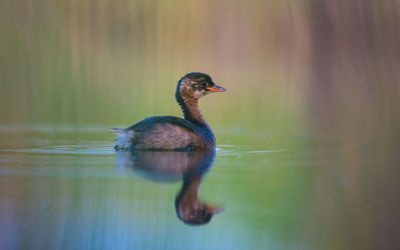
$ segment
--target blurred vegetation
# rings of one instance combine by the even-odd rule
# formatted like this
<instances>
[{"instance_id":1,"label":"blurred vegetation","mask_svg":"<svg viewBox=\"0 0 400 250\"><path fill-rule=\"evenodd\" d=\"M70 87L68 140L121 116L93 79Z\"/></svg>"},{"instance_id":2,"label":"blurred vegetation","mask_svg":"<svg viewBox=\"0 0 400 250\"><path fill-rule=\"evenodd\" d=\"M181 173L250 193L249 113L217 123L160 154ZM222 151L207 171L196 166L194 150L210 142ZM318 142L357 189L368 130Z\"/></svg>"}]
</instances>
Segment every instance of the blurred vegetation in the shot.
<instances>
[{"instance_id":1,"label":"blurred vegetation","mask_svg":"<svg viewBox=\"0 0 400 250\"><path fill-rule=\"evenodd\" d=\"M248 5L238 2L137 1L65 1L56 3L51 1L2 2L1 29L4 36L1 48L1 107L2 123L40 123L128 125L146 116L165 114L181 115L173 95L177 80L183 75L192 71L202 71L210 74L215 81L228 88L228 94L209 97L201 103L207 118L215 125L241 128L246 125L277 127L287 124L299 112L299 80L295 80L294 71L285 66L289 61L284 57L286 50L280 42L288 40L282 26L291 19L286 5L273 2L264 6L261 2Z\"/></svg>"},{"instance_id":2,"label":"blurred vegetation","mask_svg":"<svg viewBox=\"0 0 400 250\"><path fill-rule=\"evenodd\" d=\"M5 1L1 2L0 93L1 124L98 124L126 126L146 116L166 114L181 115L173 97L176 81L186 72L199 71L208 73L230 92L205 98L201 103L206 117L215 128L225 128L271 130L322 129L323 133L334 131L333 135L359 132L363 134L381 128L391 134L399 125L399 45L399 3L395 1L348 1L341 3L334 1L253 1L249 4L238 1L50 1Z\"/></svg>"}]
</instances>

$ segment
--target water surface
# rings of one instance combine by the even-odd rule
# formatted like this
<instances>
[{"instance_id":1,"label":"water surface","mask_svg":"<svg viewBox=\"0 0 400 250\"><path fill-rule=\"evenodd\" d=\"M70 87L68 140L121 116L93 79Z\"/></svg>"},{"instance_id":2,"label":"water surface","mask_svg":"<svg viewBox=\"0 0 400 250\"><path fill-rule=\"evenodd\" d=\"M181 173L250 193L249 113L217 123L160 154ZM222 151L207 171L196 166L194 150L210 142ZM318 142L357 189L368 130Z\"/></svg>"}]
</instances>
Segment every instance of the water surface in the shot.
<instances>
[{"instance_id":1,"label":"water surface","mask_svg":"<svg viewBox=\"0 0 400 250\"><path fill-rule=\"evenodd\" d=\"M222 135L233 142L246 138L246 144L221 144L217 148L215 158L206 161L204 170L200 171L201 183L198 190L199 200L225 209L204 225L194 226L184 223L176 213L175 200L181 187L185 171L178 169L200 163L187 152L180 152L180 156L149 157L141 161L161 168L153 169L132 167L131 163L113 151L113 137L105 127L65 127L55 126L17 127L1 127L0 134L0 249L229 249L295 249L348 248L352 245L363 246L376 246L391 238L390 232L396 225L399 191L397 182L399 157L388 151L383 160L364 153L362 145L348 152L336 144L316 146L311 139L300 135L258 133L252 137L250 133ZM169 166L178 166L167 171L161 172ZM259 144L260 136L265 143Z\"/></svg>"}]
</instances>

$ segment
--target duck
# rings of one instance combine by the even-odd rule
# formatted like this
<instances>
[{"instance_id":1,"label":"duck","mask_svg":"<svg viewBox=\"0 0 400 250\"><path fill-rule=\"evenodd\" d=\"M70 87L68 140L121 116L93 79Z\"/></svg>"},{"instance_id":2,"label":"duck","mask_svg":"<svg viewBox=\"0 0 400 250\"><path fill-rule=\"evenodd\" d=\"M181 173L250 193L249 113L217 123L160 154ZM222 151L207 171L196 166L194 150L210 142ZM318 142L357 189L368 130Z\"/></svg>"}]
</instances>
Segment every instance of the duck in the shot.
<instances>
[{"instance_id":1,"label":"duck","mask_svg":"<svg viewBox=\"0 0 400 250\"><path fill-rule=\"evenodd\" d=\"M205 150L210 149L216 146L216 140L214 134L202 115L198 105L199 99L209 94L219 92L225 92L226 89L214 83L211 77L205 73L197 72L192 72L183 76L178 82L175 93L175 99L180 106L183 113L183 118L172 116L155 116L149 117L127 128L114 128L114 133L118 135L114 148L116 151L127 150L182 150L186 151Z\"/></svg>"}]
</instances>

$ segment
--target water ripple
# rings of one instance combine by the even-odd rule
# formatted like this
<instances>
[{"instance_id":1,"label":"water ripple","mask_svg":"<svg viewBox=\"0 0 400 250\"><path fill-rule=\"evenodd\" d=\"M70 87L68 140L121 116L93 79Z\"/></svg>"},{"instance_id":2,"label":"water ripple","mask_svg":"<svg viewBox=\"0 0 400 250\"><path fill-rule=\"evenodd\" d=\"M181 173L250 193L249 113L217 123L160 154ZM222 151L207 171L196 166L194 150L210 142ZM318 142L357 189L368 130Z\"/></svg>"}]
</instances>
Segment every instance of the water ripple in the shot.
<instances>
[{"instance_id":1,"label":"water ripple","mask_svg":"<svg viewBox=\"0 0 400 250\"><path fill-rule=\"evenodd\" d=\"M0 151L7 152L30 153L53 154L68 154L91 155L107 155L114 154L114 150L112 144L98 144L94 145L55 145L42 147L38 148L22 149L5 149Z\"/></svg>"}]
</instances>

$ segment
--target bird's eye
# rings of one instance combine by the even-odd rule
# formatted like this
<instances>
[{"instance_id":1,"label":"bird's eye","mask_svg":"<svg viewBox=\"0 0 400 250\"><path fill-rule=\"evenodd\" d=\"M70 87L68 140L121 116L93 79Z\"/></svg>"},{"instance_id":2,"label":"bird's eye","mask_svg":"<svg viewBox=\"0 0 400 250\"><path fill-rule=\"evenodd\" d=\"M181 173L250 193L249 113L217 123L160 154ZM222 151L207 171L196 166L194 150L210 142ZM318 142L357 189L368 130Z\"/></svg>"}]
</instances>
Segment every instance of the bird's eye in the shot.
<instances>
[{"instance_id":1,"label":"bird's eye","mask_svg":"<svg viewBox=\"0 0 400 250\"><path fill-rule=\"evenodd\" d=\"M204 87L208 86L207 85L207 83L205 82L201 82L201 86Z\"/></svg>"}]
</instances>

